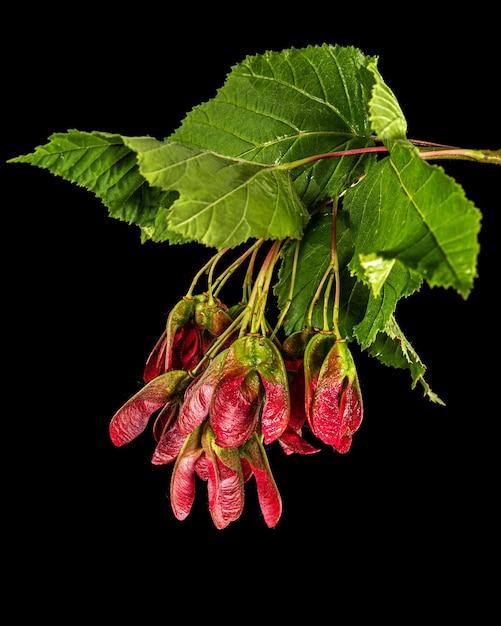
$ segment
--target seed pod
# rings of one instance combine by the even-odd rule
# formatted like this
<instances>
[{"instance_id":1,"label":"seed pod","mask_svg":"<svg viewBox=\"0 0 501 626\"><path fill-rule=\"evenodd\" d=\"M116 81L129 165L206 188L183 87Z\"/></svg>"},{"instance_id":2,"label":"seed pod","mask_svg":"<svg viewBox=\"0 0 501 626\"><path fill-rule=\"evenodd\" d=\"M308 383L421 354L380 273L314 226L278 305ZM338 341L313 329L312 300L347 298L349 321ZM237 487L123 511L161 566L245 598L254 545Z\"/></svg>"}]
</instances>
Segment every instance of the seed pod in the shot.
<instances>
[{"instance_id":1,"label":"seed pod","mask_svg":"<svg viewBox=\"0 0 501 626\"><path fill-rule=\"evenodd\" d=\"M346 453L350 448L353 434L360 426L363 415L363 406L361 390L355 364L351 353L345 341L336 341L329 351L322 365L314 395L309 416L309 422L313 432L322 442L333 446L339 453Z\"/></svg>"}]
</instances>

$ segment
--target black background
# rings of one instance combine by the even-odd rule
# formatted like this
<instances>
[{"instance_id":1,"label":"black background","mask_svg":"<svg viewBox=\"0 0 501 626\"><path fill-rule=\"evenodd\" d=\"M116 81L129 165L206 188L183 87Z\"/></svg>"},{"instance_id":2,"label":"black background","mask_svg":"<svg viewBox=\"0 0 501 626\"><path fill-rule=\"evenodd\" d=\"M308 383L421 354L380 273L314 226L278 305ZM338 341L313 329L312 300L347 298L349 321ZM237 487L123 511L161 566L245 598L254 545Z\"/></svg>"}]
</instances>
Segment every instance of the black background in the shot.
<instances>
[{"instance_id":1,"label":"black background","mask_svg":"<svg viewBox=\"0 0 501 626\"><path fill-rule=\"evenodd\" d=\"M4 125L1 172L4 224L4 447L7 538L16 555L9 569L12 584L36 594L38 615L60 615L63 604L90 614L137 609L143 624L151 607L167 620L178 611L201 620L208 613L231 620L252 607L254 617L306 613L313 619L328 609L330 617L369 608L374 616L398 615L397 601L414 614L483 607L490 594L490 579L482 574L496 558L498 481L498 315L495 297L498 283L499 167L468 162L443 163L483 214L479 276L466 302L456 292L427 288L398 305L397 320L427 366L427 380L447 406L436 406L410 387L410 377L356 352L365 405L364 421L347 456L327 450L315 456L286 458L277 447L268 453L285 505L276 529L265 527L251 482L247 485L245 513L223 532L214 528L207 510L205 485L200 485L191 515L181 523L173 517L168 497L171 466L151 466L153 442L149 429L139 440L116 450L108 439L108 422L119 406L139 388L144 361L162 329L168 311L183 294L207 252L196 246L177 248L141 242L136 228L112 219L94 195L35 167L4 162L46 142L50 134L73 128L166 138L192 107L213 97L232 66L249 54L324 43L355 46L379 59L379 70L399 101L408 122L410 137L469 148L499 148L499 39L493 10L484 8L437 18L430 9L378 16L333 5L278 9L270 15L261 7L235 5L230 9L142 6L107 18L98 9L64 13L30 12L29 27L18 8L7 23L12 38L2 43Z\"/></svg>"}]
</instances>

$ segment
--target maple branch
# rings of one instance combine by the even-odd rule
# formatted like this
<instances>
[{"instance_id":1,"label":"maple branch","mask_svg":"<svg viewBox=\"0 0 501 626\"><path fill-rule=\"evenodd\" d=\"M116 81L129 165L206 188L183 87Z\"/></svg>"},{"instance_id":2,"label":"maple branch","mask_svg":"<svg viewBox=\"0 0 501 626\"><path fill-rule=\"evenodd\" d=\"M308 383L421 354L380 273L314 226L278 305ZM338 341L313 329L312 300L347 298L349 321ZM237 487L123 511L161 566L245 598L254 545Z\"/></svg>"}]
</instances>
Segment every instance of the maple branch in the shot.
<instances>
[{"instance_id":1,"label":"maple branch","mask_svg":"<svg viewBox=\"0 0 501 626\"><path fill-rule=\"evenodd\" d=\"M482 150L466 149L451 147L441 147L440 144L432 144L415 140L408 140L414 145L424 147L429 147L434 146L438 149L430 150L419 150L419 156L423 159L444 159L467 160L490 163L501 165L501 150ZM384 146L371 146L373 147L358 148L315 155L295 161L278 165L273 169L293 169L300 166L309 164L319 160L330 158L372 153L384 152L388 153L390 151Z\"/></svg>"}]
</instances>

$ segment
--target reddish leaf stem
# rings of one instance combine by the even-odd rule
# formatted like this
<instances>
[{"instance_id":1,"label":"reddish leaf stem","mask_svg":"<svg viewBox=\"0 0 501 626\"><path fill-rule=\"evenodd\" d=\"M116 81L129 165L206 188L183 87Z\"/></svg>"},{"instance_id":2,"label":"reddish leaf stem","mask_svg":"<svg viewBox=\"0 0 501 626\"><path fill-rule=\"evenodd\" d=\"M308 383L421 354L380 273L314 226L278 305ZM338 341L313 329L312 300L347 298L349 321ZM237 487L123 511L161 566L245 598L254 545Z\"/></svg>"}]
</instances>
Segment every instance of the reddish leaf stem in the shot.
<instances>
[{"instance_id":1,"label":"reddish leaf stem","mask_svg":"<svg viewBox=\"0 0 501 626\"><path fill-rule=\"evenodd\" d=\"M438 149L432 150L419 150L419 156L424 159L452 159L471 160L479 162L485 162L501 164L501 151L465 149L435 144L418 140L409 140L409 142L416 146L427 147L435 147ZM323 159L371 153L390 152L385 146L371 146L373 147L358 148L315 155L289 163L283 163L275 167L275 169L290 169L315 162Z\"/></svg>"}]
</instances>

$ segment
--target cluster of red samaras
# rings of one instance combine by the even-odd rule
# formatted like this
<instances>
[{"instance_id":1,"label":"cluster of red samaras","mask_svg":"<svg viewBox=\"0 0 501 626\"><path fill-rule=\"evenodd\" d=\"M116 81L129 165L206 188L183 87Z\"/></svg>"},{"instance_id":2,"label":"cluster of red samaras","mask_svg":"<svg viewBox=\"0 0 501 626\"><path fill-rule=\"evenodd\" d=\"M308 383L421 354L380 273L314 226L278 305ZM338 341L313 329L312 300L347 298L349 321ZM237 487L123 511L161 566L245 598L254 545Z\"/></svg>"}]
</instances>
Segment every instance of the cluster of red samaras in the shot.
<instances>
[{"instance_id":1,"label":"cluster of red samaras","mask_svg":"<svg viewBox=\"0 0 501 626\"><path fill-rule=\"evenodd\" d=\"M277 440L286 454L310 454L320 451L305 439L303 431L306 424L317 439L344 454L350 447L353 433L359 428L363 414L362 398L356 368L346 342L338 339L332 334L312 329L292 334L282 343L260 334L242 334L239 325L234 323L239 306L229 309L218 300L212 302L204 294L180 300L169 314L165 330L148 358L144 372L144 386L118 410L111 420L110 433L113 443L118 446L128 443L143 432L150 418L155 415L153 430L156 446L152 459L153 464L174 463L170 488L171 504L175 517L182 521L189 515L194 500L197 478L207 482L209 508L215 527L222 529L241 516L244 504L244 485L254 475L261 512L268 527L275 527L281 515L282 501L272 474L264 446Z\"/></svg>"}]
</instances>

